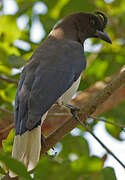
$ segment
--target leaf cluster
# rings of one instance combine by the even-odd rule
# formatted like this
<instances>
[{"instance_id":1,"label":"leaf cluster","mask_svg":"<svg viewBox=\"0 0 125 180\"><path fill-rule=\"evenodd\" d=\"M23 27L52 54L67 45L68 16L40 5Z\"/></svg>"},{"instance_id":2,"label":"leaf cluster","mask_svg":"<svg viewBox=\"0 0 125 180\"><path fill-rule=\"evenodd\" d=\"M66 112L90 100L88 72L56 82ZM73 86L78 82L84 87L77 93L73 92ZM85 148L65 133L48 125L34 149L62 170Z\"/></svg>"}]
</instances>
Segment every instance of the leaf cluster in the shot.
<instances>
[{"instance_id":1,"label":"leaf cluster","mask_svg":"<svg viewBox=\"0 0 125 180\"><path fill-rule=\"evenodd\" d=\"M43 41L56 23L59 20L70 13L79 11L92 12L99 10L104 12L108 16L109 20L107 31L110 35L113 42L112 46L109 46L104 42L94 39L91 40L91 49L95 49L101 42L101 50L94 52L91 50L86 52L88 63L87 70L83 74L79 90L82 91L97 81L105 81L105 79L117 73L124 64L125 51L124 50L125 38L124 27L125 29L124 19L125 11L124 13L125 1L121 0L116 0L106 4L106 1L94 0L96 1L88 0L53 0L49 1L47 0L39 1L45 5L48 12L44 13L41 9L41 13L37 13L33 11L34 6L38 3L38 0L16 0L18 8L17 12L12 15L7 15L3 13L4 3L0 5L0 12L2 16L0 18L0 87L0 123L1 125L0 130L8 126L13 120L12 112L14 108L14 102L17 85L11 81L12 80L19 81L20 70L40 43L34 43L31 38L31 31L34 20L37 17L42 25L46 34ZM103 168L104 160L103 158L89 156L89 147L87 142L84 138L82 133L85 131L79 127L81 134L75 137L71 135L69 135L62 140L61 144L62 148L58 156L53 159L45 157L40 160L37 167L33 170L34 177L31 177L22 164L9 157L12 149L12 144L14 135L13 131L3 143L4 151L8 154L0 153L0 161L17 174L25 179L56 179L61 180L68 179L100 180L107 179L116 180L113 168ZM103 114L109 121L124 124L124 115L125 117L124 109L125 103L123 102L115 108ZM121 130L111 125L106 125L106 129L110 135L119 140L122 140L120 136ZM17 22L21 16L28 16L28 22L23 30L20 29ZM29 49L24 48L19 46L15 43L17 39L22 41L30 45ZM5 168L1 166L0 170L0 174L4 174ZM93 129L97 122L93 121L90 126ZM2 77L10 79L7 81L2 80Z\"/></svg>"}]
</instances>

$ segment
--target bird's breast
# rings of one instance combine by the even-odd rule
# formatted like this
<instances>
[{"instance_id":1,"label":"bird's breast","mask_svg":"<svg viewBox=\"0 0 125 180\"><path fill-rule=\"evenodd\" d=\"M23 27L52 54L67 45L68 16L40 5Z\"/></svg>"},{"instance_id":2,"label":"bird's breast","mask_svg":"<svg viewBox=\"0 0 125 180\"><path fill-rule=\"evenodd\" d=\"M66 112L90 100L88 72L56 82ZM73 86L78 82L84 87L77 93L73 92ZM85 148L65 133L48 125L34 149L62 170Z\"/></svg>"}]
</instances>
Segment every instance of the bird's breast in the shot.
<instances>
[{"instance_id":1,"label":"bird's breast","mask_svg":"<svg viewBox=\"0 0 125 180\"><path fill-rule=\"evenodd\" d=\"M79 86L81 78L81 75L73 84L59 99L58 100L59 105L65 104L69 104L72 98L72 97L76 92Z\"/></svg>"}]
</instances>

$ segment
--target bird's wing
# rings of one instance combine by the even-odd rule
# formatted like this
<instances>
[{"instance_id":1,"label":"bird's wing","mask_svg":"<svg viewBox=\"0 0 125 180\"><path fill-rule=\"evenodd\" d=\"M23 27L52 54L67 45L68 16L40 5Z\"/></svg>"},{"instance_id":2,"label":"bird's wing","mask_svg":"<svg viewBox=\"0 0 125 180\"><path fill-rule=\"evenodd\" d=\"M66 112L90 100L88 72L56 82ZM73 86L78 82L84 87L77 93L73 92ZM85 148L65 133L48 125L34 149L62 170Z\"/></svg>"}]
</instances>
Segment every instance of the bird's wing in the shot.
<instances>
[{"instance_id":1,"label":"bird's wing","mask_svg":"<svg viewBox=\"0 0 125 180\"><path fill-rule=\"evenodd\" d=\"M30 94L31 90L35 77L35 72L39 64L40 63L33 63L33 65L27 63L22 72L20 78L16 94L15 101L15 106L14 117L15 127L15 131L16 135L21 133L23 128L25 133L26 130L26 127L25 122L27 121L28 117L28 101Z\"/></svg>"},{"instance_id":2,"label":"bird's wing","mask_svg":"<svg viewBox=\"0 0 125 180\"><path fill-rule=\"evenodd\" d=\"M71 87L71 86L78 78L83 69L85 69L85 59L84 54L82 48L80 50L79 45L77 50L75 45L75 49L72 48L64 53L65 52L61 52L62 48L60 44L61 47L57 47L57 55L55 54L51 56L47 57L47 52L46 55L46 60L44 57L45 53L40 52L36 53L41 55L40 56L39 58L37 56L33 56L33 60L29 61L29 64L25 67L20 80L16 96L15 105L15 129L16 135L21 134L38 126L41 122L41 118L43 114L49 110L49 109L64 92ZM57 61L55 64L54 57L57 59L58 54L61 59L62 57L61 61ZM38 59L43 59L41 62L37 62ZM48 64L45 65L44 61ZM47 61L49 59L52 61ZM53 52L52 49L51 52Z\"/></svg>"},{"instance_id":3,"label":"bird's wing","mask_svg":"<svg viewBox=\"0 0 125 180\"><path fill-rule=\"evenodd\" d=\"M67 72L54 69L40 69L36 71L35 76L31 90L32 91L28 91L28 89L26 86L25 79L20 92L19 90L19 93L16 99L19 99L16 103L18 115L17 120L18 118L17 127L17 134L23 133L27 130L30 130L39 125L40 125L41 121L41 117L55 102L73 83L76 79L75 75L71 72Z\"/></svg>"},{"instance_id":4,"label":"bird's wing","mask_svg":"<svg viewBox=\"0 0 125 180\"><path fill-rule=\"evenodd\" d=\"M68 72L52 69L41 69L37 71L35 80L34 81L31 91L28 101L28 114L27 127L28 129L32 129L33 128L41 123L41 117L55 102L66 90L70 88L70 87L73 83L75 79L75 74L71 73L73 72Z\"/></svg>"}]
</instances>

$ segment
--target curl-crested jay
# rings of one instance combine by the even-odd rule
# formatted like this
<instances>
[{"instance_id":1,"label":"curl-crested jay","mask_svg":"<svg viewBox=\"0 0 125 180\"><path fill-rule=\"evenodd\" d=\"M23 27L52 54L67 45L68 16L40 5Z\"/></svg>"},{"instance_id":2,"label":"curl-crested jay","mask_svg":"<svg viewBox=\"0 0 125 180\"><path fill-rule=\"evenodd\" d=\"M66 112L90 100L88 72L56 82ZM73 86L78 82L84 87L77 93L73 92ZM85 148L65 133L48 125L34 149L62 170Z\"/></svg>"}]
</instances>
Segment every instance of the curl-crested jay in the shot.
<instances>
[{"instance_id":1,"label":"curl-crested jay","mask_svg":"<svg viewBox=\"0 0 125 180\"><path fill-rule=\"evenodd\" d=\"M83 45L85 40L92 37L101 39L111 44L111 41L109 37L104 31L107 23L107 19L105 15L99 12L92 14L82 12L78 12L70 15L64 18L57 23L41 46L37 48L33 55L25 65L21 75L17 91L15 101L15 136L12 154L13 157L19 160L24 163L28 170L33 169L36 165L39 159L41 147L41 124L46 119L47 112L52 105L57 101L61 104L68 104L76 91L79 85L81 72L85 69L86 65L86 58L85 58ZM9 176L15 176L11 171Z\"/></svg>"}]
</instances>

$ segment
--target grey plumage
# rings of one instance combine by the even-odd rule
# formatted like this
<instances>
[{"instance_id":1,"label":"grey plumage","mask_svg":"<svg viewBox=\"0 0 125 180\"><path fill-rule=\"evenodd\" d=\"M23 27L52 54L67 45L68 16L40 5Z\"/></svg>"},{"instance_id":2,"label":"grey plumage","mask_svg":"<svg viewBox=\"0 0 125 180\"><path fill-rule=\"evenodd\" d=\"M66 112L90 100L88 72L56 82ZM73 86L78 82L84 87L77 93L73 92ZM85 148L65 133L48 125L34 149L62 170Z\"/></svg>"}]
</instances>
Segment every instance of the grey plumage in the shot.
<instances>
[{"instance_id":1,"label":"grey plumage","mask_svg":"<svg viewBox=\"0 0 125 180\"><path fill-rule=\"evenodd\" d=\"M47 40L44 45L42 45L37 49L28 63L24 68L20 79L19 86L16 96L15 120L15 124L16 134L22 134L26 131L34 128L41 124L41 119L42 115L46 112L65 91L70 88L73 83L78 79L81 73L85 68L86 64L86 60L83 52L83 48L81 44L77 42L62 39L60 40L54 38L50 36Z\"/></svg>"}]
</instances>

